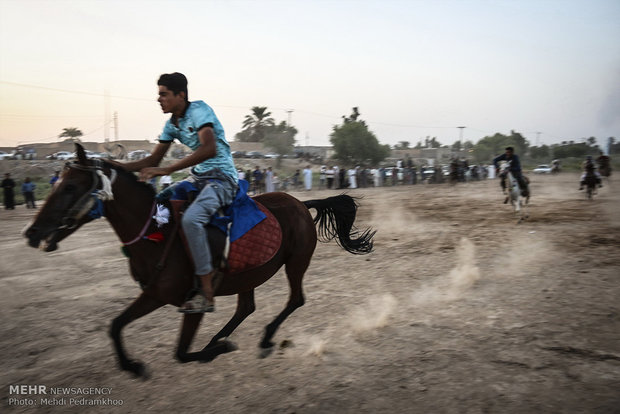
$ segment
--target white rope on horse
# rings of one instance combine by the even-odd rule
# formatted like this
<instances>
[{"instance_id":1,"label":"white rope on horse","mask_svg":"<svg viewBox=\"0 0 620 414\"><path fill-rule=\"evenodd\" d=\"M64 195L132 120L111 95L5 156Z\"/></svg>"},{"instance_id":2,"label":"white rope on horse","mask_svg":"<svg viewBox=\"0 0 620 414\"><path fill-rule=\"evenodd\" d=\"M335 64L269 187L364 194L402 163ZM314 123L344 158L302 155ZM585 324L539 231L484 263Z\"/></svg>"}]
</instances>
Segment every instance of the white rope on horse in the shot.
<instances>
[{"instance_id":1,"label":"white rope on horse","mask_svg":"<svg viewBox=\"0 0 620 414\"><path fill-rule=\"evenodd\" d=\"M97 191L97 196L100 200L105 201L110 201L114 199L114 196L112 190L112 185L115 180L117 174L116 170L112 169L111 172L111 180L104 174L102 170L98 169L96 171L100 178L102 183L102 189Z\"/></svg>"}]
</instances>

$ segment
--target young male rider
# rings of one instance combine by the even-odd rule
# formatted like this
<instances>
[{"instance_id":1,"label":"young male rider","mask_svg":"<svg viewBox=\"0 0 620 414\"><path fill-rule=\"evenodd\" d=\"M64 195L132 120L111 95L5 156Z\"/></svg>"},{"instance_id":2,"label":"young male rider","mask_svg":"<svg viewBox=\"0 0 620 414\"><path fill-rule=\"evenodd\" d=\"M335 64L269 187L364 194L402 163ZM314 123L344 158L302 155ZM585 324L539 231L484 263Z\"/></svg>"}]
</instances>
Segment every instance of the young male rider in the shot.
<instances>
[{"instance_id":1,"label":"young male rider","mask_svg":"<svg viewBox=\"0 0 620 414\"><path fill-rule=\"evenodd\" d=\"M515 179L516 179L520 187L522 196L527 197L529 193L528 186L522 174L522 172L519 158L514 152L514 147L507 147L504 154L494 158L493 163L497 171L499 168L498 163L503 160L510 162L510 171ZM505 182L506 178L506 174L500 174L502 191L505 192L506 188L506 184Z\"/></svg>"},{"instance_id":2,"label":"young male rider","mask_svg":"<svg viewBox=\"0 0 620 414\"><path fill-rule=\"evenodd\" d=\"M122 165L129 171L139 171L140 179L146 181L157 176L169 175L178 170L191 167L191 180L201 191L183 215L182 224L195 266L195 274L201 279L202 291L186 302L178 311L186 313L214 312L214 289L213 282L214 272L205 226L218 209L232 203L238 188L238 176L227 140L222 126L211 107L202 101L188 101L187 80L183 73L162 74L158 80L159 94L158 101L164 113L170 113L171 117L166 123L158 143L149 157ZM175 138L192 149L193 153L166 167L158 167Z\"/></svg>"}]
</instances>

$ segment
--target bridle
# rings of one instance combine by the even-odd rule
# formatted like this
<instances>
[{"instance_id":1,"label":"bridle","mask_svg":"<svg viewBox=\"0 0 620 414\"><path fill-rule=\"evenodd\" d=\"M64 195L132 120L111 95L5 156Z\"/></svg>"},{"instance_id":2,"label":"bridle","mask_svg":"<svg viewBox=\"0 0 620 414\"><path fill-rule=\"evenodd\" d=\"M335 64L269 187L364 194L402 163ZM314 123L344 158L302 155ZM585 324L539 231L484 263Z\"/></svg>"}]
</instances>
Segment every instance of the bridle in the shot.
<instances>
[{"instance_id":1,"label":"bridle","mask_svg":"<svg viewBox=\"0 0 620 414\"><path fill-rule=\"evenodd\" d=\"M114 199L112 188L118 174L114 168L111 168L110 178L103 172L104 164L99 159L94 160L94 165L84 165L76 163L67 163L66 167L72 169L91 172L93 178L93 182L89 190L77 200L67 213L61 220L61 225L57 230L71 230L76 228L80 219L95 209L97 205L104 201L110 201ZM127 242L120 241L123 246L129 246L141 240L150 226L156 207L156 199L145 224L138 235L133 239ZM101 189L96 189L101 182ZM101 214L96 217L97 218L105 214Z\"/></svg>"},{"instance_id":2,"label":"bridle","mask_svg":"<svg viewBox=\"0 0 620 414\"><path fill-rule=\"evenodd\" d=\"M106 176L103 170L103 163L99 160L94 160L94 165L88 166L75 163L66 163L65 168L91 172L93 180L90 189L79 198L67 212L61 220L61 225L57 230L72 230L76 228L80 219L92 210L99 201L109 201L114 199L112 186L118 174L114 168L110 168L111 172L111 177ZM96 188L101 184L101 189Z\"/></svg>"}]
</instances>

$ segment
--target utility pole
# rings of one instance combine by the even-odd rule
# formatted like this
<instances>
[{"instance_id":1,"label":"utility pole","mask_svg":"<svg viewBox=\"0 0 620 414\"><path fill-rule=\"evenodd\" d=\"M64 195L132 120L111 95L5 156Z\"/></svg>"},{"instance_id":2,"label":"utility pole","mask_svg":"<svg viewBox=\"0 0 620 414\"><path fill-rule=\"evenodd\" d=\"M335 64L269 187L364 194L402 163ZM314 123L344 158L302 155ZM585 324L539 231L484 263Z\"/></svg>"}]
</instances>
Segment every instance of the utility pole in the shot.
<instances>
[{"instance_id":1,"label":"utility pole","mask_svg":"<svg viewBox=\"0 0 620 414\"><path fill-rule=\"evenodd\" d=\"M114 136L114 140L117 141L119 140L118 127L118 113L115 111L113 115L113 120Z\"/></svg>"},{"instance_id":2,"label":"utility pole","mask_svg":"<svg viewBox=\"0 0 620 414\"><path fill-rule=\"evenodd\" d=\"M291 115L294 111L293 109L289 109L287 110L286 111L288 116L287 125L289 128L291 125Z\"/></svg>"},{"instance_id":3,"label":"utility pole","mask_svg":"<svg viewBox=\"0 0 620 414\"><path fill-rule=\"evenodd\" d=\"M462 150L463 142L463 130L467 127L463 126L456 127L460 129L459 140L459 150Z\"/></svg>"},{"instance_id":4,"label":"utility pole","mask_svg":"<svg viewBox=\"0 0 620 414\"><path fill-rule=\"evenodd\" d=\"M540 134L543 132L536 132L536 145L538 148L539 144L539 140Z\"/></svg>"},{"instance_id":5,"label":"utility pole","mask_svg":"<svg viewBox=\"0 0 620 414\"><path fill-rule=\"evenodd\" d=\"M104 143L107 144L109 143L109 132L110 110L110 98L108 89L106 88L104 91Z\"/></svg>"}]
</instances>

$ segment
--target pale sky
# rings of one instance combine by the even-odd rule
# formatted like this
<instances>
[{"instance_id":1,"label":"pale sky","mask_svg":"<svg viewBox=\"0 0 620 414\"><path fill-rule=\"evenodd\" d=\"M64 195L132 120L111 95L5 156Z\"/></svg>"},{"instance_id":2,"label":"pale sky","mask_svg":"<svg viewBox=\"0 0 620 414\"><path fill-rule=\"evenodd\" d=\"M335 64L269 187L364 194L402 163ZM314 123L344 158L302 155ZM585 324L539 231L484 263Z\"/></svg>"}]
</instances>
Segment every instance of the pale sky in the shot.
<instances>
[{"instance_id":1,"label":"pale sky","mask_svg":"<svg viewBox=\"0 0 620 414\"><path fill-rule=\"evenodd\" d=\"M282 1L56 0L0 0L0 147L36 142L54 142L65 127L77 127L85 134L82 140L103 142L106 127L112 140L115 132L106 125L105 91L109 92L109 111L118 113L120 139L156 139L167 119L156 102L158 75L179 70L189 78L189 100L203 100L214 108L231 142L252 106L268 106L277 122L287 120L287 109L291 109L291 123L298 129L297 144L328 145L332 127L355 106L381 143L393 145L403 140L414 144L428 135L447 145L460 138L458 126L464 126L463 139L475 141L495 133L521 132L533 144L549 144L595 136L602 144L610 135L620 139L620 0L411 1L361 1L327 0Z\"/></svg>"}]
</instances>

